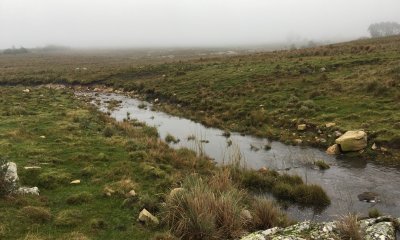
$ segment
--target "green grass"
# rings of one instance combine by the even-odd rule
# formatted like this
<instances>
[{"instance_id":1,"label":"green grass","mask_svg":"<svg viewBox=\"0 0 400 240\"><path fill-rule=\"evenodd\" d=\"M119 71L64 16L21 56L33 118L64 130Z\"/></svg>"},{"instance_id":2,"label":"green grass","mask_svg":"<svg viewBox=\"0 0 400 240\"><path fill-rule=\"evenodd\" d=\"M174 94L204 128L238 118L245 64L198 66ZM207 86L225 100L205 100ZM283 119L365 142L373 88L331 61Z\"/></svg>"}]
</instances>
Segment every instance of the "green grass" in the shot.
<instances>
[{"instance_id":1,"label":"green grass","mask_svg":"<svg viewBox=\"0 0 400 240\"><path fill-rule=\"evenodd\" d=\"M1 68L0 83L9 84L65 83L102 84L129 91L134 90L150 100L159 99L158 109L180 116L184 116L221 129L264 136L290 143L299 138L306 144L325 148L335 141L334 131L338 130L365 129L369 134L369 150L373 142L390 150L388 152L374 151L365 151L362 156L399 163L400 123L400 75L399 71L400 57L398 53L400 49L399 36L386 38L370 39L305 49L252 54L229 57L197 58L191 55L190 60L162 62L158 59L130 60L115 53L110 60L104 56L79 54L63 56L40 54L0 55L0 66L8 66ZM32 111L23 107L10 105L6 110L10 116ZM89 65L87 72L74 72L74 65ZM296 128L299 123L307 123L307 131L297 132ZM327 122L335 122L337 126L330 128L324 127Z\"/></svg>"},{"instance_id":2,"label":"green grass","mask_svg":"<svg viewBox=\"0 0 400 240\"><path fill-rule=\"evenodd\" d=\"M187 175L192 172L207 173L215 167L206 159L199 159L195 155L169 149L167 145L160 142L154 132L147 127L135 127L129 123L116 123L75 98L71 92L33 88L29 94L23 93L21 87L1 87L0 92L0 153L9 160L17 163L21 186L39 186L41 196L12 196L0 199L0 207L1 239L17 239L32 235L46 239L65 239L72 233L92 239L148 239L155 235L166 231L165 225L150 229L136 222L136 218L144 206L151 209L153 214L158 215L160 210L149 205L160 204L165 193ZM126 193L133 189L137 192L140 200L129 208L122 208ZM17 106L27 111L19 111L10 117L9 106ZM109 197L102 193L107 186L115 192ZM113 135L104 134L104 128L111 128ZM41 169L24 169L24 166L41 166ZM75 185L69 183L76 179L80 179L82 183ZM141 151L145 151L145 156L140 155Z\"/></svg>"}]
</instances>

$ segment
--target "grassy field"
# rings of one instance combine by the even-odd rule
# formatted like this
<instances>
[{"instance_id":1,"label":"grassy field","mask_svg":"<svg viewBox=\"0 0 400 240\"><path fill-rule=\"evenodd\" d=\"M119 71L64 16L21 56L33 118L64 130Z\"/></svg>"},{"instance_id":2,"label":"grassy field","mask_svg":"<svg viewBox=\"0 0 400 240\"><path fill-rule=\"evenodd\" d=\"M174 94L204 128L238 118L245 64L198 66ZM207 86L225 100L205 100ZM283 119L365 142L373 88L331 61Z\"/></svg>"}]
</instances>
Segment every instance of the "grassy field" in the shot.
<instances>
[{"instance_id":1,"label":"grassy field","mask_svg":"<svg viewBox=\"0 0 400 240\"><path fill-rule=\"evenodd\" d=\"M166 193L183 179L184 175L196 172L202 173L213 169L213 165L207 160L197 158L194 154L188 151L173 151L157 139L157 133L155 129L140 125L135 127L129 124L117 124L73 97L72 93L45 89L35 89L28 93L23 93L21 88L1 88L0 106L0 151L2 156L17 163L21 186L38 186L40 190L40 197L12 196L0 200L0 239L148 239L159 231L165 232L165 225L155 229L140 225L136 220L140 211L145 208L154 213L159 211L161 201ZM123 204L126 193L133 189L138 193L138 199L132 204ZM38 166L42 168L25 170L25 166ZM105 196L109 189L116 191L110 196ZM82 181L76 185L69 183L77 179Z\"/></svg>"},{"instance_id":2,"label":"grassy field","mask_svg":"<svg viewBox=\"0 0 400 240\"><path fill-rule=\"evenodd\" d=\"M254 192L267 191L280 200L307 206L326 206L331 202L319 186L304 184L300 177L281 175L274 171L258 172L231 167L219 169L206 158L200 158L187 149L173 150L160 140L156 130L137 122L116 122L87 104L85 99L77 99L70 90L57 90L33 87L38 84L51 83L105 85L137 92L149 101L159 97L160 102L156 107L172 114L183 116L231 131L235 131L269 137L291 144L300 138L305 145L326 147L334 142L334 132L355 129L365 129L369 135L369 147L360 156L368 158L375 157L389 163L400 163L400 37L364 40L315 48L225 57L200 58L188 53L173 59L146 57L132 57L119 53L33 53L17 55L0 55L0 98L0 156L17 163L21 186L39 186L40 196L8 196L0 199L0 239L173 239L169 231L179 237L215 238L222 236L237 237L244 232L275 226L283 226L291 223L271 201L257 198ZM161 219L159 226L145 226L136 221L139 213L144 207ZM242 210L249 210L257 220L251 224L243 219ZM168 193L175 187L184 187L185 191L171 198ZM298 131L296 126L301 123L307 123L306 131ZM137 197L129 198L126 194L134 188ZM26 85L32 90L28 93L22 92ZM328 122L337 123L334 127L325 127ZM370 150L373 143L378 145L378 150ZM78 178L81 184L69 183ZM41 169L24 169L37 165Z\"/></svg>"},{"instance_id":3,"label":"grassy field","mask_svg":"<svg viewBox=\"0 0 400 240\"><path fill-rule=\"evenodd\" d=\"M0 195L0 239L174 239L171 233L184 239L194 239L236 238L246 232L277 226L285 226L292 223L271 200L258 197L259 191L268 192L282 201L320 209L330 204L329 198L319 186L305 184L299 176L281 175L272 170L260 172L239 168L237 164L221 168L205 157L200 157L188 149L172 150L158 138L157 130L135 121L116 122L87 103L88 99L75 97L71 90L56 90L43 87L32 87L28 93L21 87L2 86L0 90L0 158L17 163L20 186L39 187L41 196L19 195ZM160 219L160 225L143 225L136 220L143 207ZM252 221L242 216L245 209L255 217ZM184 189L171 196L170 190L180 186ZM128 196L131 190L136 192L136 196ZM75 180L80 180L80 184L71 184ZM2 184L0 180L0 193Z\"/></svg>"},{"instance_id":4,"label":"grassy field","mask_svg":"<svg viewBox=\"0 0 400 240\"><path fill-rule=\"evenodd\" d=\"M356 129L365 129L369 136L369 147L361 156L368 158L378 158L386 162L399 163L400 131L400 36L377 39L370 39L306 49L224 57L202 58L181 58L185 61L167 61L163 59L141 61L119 56L109 57L96 57L69 55L60 57L32 54L16 56L0 56L1 67L0 82L4 84L28 84L53 82L102 84L137 91L150 100L158 97L161 101L159 108L170 113L183 116L200 121L207 125L234 131L279 139L289 144L295 144L300 138L303 144L324 147L331 145L336 138L334 132ZM299 123L306 123L308 127L303 133L296 130ZM87 71L75 71L75 66L84 66L89 65ZM335 127L328 128L324 125L330 122L336 123ZM374 151L370 150L374 142L379 148Z\"/></svg>"}]
</instances>

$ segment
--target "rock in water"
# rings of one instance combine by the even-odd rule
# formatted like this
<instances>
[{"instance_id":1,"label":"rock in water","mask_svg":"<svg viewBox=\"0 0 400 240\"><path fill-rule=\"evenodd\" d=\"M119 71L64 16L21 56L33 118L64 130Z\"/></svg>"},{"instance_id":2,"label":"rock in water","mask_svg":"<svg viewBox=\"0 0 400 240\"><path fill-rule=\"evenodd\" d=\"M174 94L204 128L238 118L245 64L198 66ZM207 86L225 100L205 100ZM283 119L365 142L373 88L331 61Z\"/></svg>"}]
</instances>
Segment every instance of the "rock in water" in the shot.
<instances>
[{"instance_id":1,"label":"rock in water","mask_svg":"<svg viewBox=\"0 0 400 240\"><path fill-rule=\"evenodd\" d=\"M378 200L378 196L380 196L376 193L370 192L366 192L362 193L358 195L358 199L361 201L370 202L377 202Z\"/></svg>"},{"instance_id":2,"label":"rock in water","mask_svg":"<svg viewBox=\"0 0 400 240\"><path fill-rule=\"evenodd\" d=\"M335 145L330 146L326 151L327 154L331 155L335 155L340 154L340 148L338 144L333 144Z\"/></svg>"},{"instance_id":3,"label":"rock in water","mask_svg":"<svg viewBox=\"0 0 400 240\"><path fill-rule=\"evenodd\" d=\"M347 132L338 138L336 139L335 143L339 145L340 145L342 151L358 151L364 149L367 145L367 134L363 131L347 131Z\"/></svg>"},{"instance_id":4,"label":"rock in water","mask_svg":"<svg viewBox=\"0 0 400 240\"><path fill-rule=\"evenodd\" d=\"M138 221L143 223L147 225L149 224L153 224L157 225L159 224L159 220L149 212L145 209L143 209L140 213L138 219Z\"/></svg>"}]
</instances>

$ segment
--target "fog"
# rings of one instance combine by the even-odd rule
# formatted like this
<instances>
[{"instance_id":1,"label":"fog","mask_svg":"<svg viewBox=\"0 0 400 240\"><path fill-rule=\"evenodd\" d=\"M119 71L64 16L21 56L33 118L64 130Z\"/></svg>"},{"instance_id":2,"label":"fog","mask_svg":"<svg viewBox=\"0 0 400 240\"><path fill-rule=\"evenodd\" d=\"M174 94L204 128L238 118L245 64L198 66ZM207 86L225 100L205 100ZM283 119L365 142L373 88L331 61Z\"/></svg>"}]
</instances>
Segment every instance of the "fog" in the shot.
<instances>
[{"instance_id":1,"label":"fog","mask_svg":"<svg viewBox=\"0 0 400 240\"><path fill-rule=\"evenodd\" d=\"M327 41L336 41L354 39L368 35L367 28L372 22L389 21L400 21L400 0L394 0L129 0L7 0L0 0L0 48L7 48L13 46L35 47L50 44L56 44L74 47L146 47L233 46L266 44L282 42L292 42L302 40Z\"/></svg>"}]
</instances>

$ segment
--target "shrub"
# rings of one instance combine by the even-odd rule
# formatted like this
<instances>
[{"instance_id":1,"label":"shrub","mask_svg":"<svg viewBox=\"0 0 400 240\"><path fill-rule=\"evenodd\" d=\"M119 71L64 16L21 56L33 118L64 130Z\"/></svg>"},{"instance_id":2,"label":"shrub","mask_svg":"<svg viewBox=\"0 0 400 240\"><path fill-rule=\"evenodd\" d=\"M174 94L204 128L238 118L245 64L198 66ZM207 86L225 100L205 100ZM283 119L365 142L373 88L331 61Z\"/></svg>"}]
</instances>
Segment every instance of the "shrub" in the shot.
<instances>
[{"instance_id":1,"label":"shrub","mask_svg":"<svg viewBox=\"0 0 400 240\"><path fill-rule=\"evenodd\" d=\"M20 214L25 217L29 219L34 222L39 223L43 223L47 222L51 220L52 216L49 210L45 208L41 207L29 206L25 206L27 207L23 207L20 211Z\"/></svg>"},{"instance_id":2,"label":"shrub","mask_svg":"<svg viewBox=\"0 0 400 240\"><path fill-rule=\"evenodd\" d=\"M93 200L93 195L87 192L80 192L82 193L74 194L70 196L66 199L66 202L71 205L78 205L83 203L87 203Z\"/></svg>"},{"instance_id":3,"label":"shrub","mask_svg":"<svg viewBox=\"0 0 400 240\"><path fill-rule=\"evenodd\" d=\"M360 227L358 223L358 219L357 215L351 214L350 214L346 216L343 216L340 220L337 225L340 237L344 240L361 240L363 239Z\"/></svg>"},{"instance_id":4,"label":"shrub","mask_svg":"<svg viewBox=\"0 0 400 240\"><path fill-rule=\"evenodd\" d=\"M55 224L59 226L76 226L82 222L82 217L83 219L81 212L77 210L63 210L57 214L55 221Z\"/></svg>"}]
</instances>

